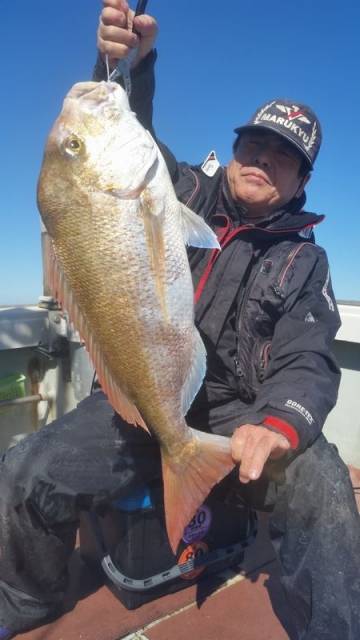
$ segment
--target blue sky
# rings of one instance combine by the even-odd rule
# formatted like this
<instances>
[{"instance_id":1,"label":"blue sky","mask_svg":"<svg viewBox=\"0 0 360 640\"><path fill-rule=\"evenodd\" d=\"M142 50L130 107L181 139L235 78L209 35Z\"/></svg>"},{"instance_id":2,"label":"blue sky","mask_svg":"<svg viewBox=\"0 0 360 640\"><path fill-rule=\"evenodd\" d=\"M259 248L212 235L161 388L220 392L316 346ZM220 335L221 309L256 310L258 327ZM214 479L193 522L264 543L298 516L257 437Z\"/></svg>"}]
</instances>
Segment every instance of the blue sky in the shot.
<instances>
[{"instance_id":1,"label":"blue sky","mask_svg":"<svg viewBox=\"0 0 360 640\"><path fill-rule=\"evenodd\" d=\"M261 103L280 96L310 104L318 114L323 126L324 142L308 192L307 208L328 216L317 231L317 241L328 251L336 298L360 300L360 215L359 211L360 155L359 113L360 5L352 1L304 0L300 3L245 0L229 0L225 3L197 0L149 0L148 11L157 17L160 27L158 42L157 88L155 123L159 137L168 144L179 158L196 163L203 159L214 148L224 165L230 159L234 127L244 123ZM1 131L1 181L0 304L36 303L42 292L42 274L39 218L35 202L36 185L46 136L61 107L64 96L73 84L90 78L96 53L96 31L101 0L0 0L1 17L0 32L2 59L0 115Z\"/></svg>"}]
</instances>

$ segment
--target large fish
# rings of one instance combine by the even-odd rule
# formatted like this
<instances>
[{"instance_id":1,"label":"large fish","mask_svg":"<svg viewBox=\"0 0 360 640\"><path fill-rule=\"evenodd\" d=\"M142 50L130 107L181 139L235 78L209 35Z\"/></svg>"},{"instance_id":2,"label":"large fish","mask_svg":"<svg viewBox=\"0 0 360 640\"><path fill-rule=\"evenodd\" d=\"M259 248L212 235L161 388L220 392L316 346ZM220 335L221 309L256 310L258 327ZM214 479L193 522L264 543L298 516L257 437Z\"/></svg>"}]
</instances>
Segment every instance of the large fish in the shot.
<instances>
[{"instance_id":1,"label":"large fish","mask_svg":"<svg viewBox=\"0 0 360 640\"><path fill-rule=\"evenodd\" d=\"M38 185L38 206L51 239L52 251L48 261L48 273L54 293L63 305L84 340L97 372L101 384L115 410L128 422L143 427L156 435L161 446L166 524L170 544L175 553L184 528L209 492L234 466L228 439L189 429L184 418L201 384L206 369L206 353L199 334L194 325L193 290L185 245L217 247L217 238L203 220L178 202L163 158L154 140L131 112L126 94L120 86L111 82L75 84L65 99L61 113L49 135Z\"/></svg>"}]
</instances>

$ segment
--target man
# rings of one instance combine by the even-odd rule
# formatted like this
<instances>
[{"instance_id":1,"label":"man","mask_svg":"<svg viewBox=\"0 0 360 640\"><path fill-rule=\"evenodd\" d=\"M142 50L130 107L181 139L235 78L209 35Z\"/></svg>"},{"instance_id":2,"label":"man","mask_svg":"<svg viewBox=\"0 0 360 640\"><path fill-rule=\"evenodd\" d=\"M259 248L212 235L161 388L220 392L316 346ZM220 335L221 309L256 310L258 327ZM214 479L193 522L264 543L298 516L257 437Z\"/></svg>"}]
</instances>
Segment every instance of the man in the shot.
<instances>
[{"instance_id":1,"label":"man","mask_svg":"<svg viewBox=\"0 0 360 640\"><path fill-rule=\"evenodd\" d=\"M314 243L313 227L324 218L304 211L305 189L322 141L320 123L310 107L291 101L277 98L260 107L247 125L235 129L234 156L225 170L219 167L214 154L210 154L201 167L178 163L166 147L162 148L178 197L199 214L217 231L222 251L189 250L195 290L196 321L207 349L208 366L205 381L186 418L192 426L231 436L232 456L239 464L240 493L255 507L273 509L270 521L270 534L282 565L284 586L293 609L297 637L311 639L356 639L360 633L359 519L347 472L336 451L321 434L323 424L336 399L340 376L331 352L331 344L340 323L331 285L326 253ZM148 16L138 16L133 23L138 36L131 31L132 19L127 3L120 0L105 0L98 32L98 47L102 55L95 70L97 79L105 79L104 61L107 54L111 67L134 47L139 47L133 75L134 89L132 105L140 120L151 130L154 55L152 48L156 32L156 22ZM273 483L271 479L279 471L283 471L283 479Z\"/></svg>"},{"instance_id":2,"label":"man","mask_svg":"<svg viewBox=\"0 0 360 640\"><path fill-rule=\"evenodd\" d=\"M320 433L326 415L335 403L340 374L329 349L339 325L325 252L314 243L312 228L323 218L303 211L304 190L322 139L317 118L308 107L280 99L266 103L245 127L237 128L233 159L225 170L218 165L212 153L202 166L179 164L165 146L161 146L179 198L215 227L222 246L221 253L193 249L189 254L196 295L196 321L207 349L208 367L205 382L187 417L189 424L231 437L232 454L239 467L238 493L254 507L272 511L269 530L283 569L282 581L294 612L295 637L310 640L357 640L360 636L360 556L359 519L346 466ZM100 391L81 403L75 411L32 435L4 455L0 468L0 640L6 640L61 613L68 578L66 565L74 545L80 509L88 509L103 496L126 495L137 485L138 477L150 478L159 473L158 449L148 435L123 423L113 412ZM127 29L133 19L124 0L105 0L98 33L99 60L95 72L96 79L106 78L105 53L111 66L138 45L138 54L132 74L131 105L144 125L152 131L152 113L155 19L142 15L134 19L137 35Z\"/></svg>"}]
</instances>

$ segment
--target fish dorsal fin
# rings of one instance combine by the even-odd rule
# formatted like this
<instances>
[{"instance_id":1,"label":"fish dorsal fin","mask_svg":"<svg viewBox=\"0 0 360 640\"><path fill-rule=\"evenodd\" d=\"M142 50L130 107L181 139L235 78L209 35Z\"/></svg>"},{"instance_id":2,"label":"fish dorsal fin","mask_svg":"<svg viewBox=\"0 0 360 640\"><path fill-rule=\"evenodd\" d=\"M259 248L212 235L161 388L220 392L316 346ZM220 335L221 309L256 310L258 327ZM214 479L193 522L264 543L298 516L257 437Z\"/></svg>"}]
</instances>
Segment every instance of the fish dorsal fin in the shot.
<instances>
[{"instance_id":1,"label":"fish dorsal fin","mask_svg":"<svg viewBox=\"0 0 360 640\"><path fill-rule=\"evenodd\" d=\"M193 351L194 355L190 368L188 376L182 391L182 405L183 415L185 416L201 386L206 370L206 351L199 332L195 328L194 333L194 347Z\"/></svg>"},{"instance_id":2,"label":"fish dorsal fin","mask_svg":"<svg viewBox=\"0 0 360 640\"><path fill-rule=\"evenodd\" d=\"M71 321L83 340L97 373L98 379L112 406L116 412L118 412L125 421L131 424L138 425L148 431L147 427L142 418L138 410L115 381L107 365L100 348L89 326L83 313L77 304L73 292L66 279L60 264L56 256L52 242L46 242L45 257L45 263L46 277L50 287L53 297L57 299L68 313Z\"/></svg>"},{"instance_id":3,"label":"fish dorsal fin","mask_svg":"<svg viewBox=\"0 0 360 640\"><path fill-rule=\"evenodd\" d=\"M200 216L196 214L184 204L180 204L183 234L185 244L201 248L212 248L221 249L215 233L212 230Z\"/></svg>"}]
</instances>

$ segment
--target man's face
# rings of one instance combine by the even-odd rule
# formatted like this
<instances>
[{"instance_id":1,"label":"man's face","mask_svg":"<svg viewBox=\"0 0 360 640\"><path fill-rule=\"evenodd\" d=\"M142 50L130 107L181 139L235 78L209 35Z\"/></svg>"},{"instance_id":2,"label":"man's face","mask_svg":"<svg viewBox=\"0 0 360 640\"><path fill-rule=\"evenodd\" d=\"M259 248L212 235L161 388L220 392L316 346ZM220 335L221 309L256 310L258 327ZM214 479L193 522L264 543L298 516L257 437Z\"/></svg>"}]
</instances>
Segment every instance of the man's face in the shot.
<instances>
[{"instance_id":1,"label":"man's face","mask_svg":"<svg viewBox=\"0 0 360 640\"><path fill-rule=\"evenodd\" d=\"M280 136L275 133L260 131L242 133L233 158L227 167L227 176L231 193L234 200L245 207L249 216L257 217L269 215L290 201L295 196L299 197L302 193L309 176L301 177L298 173L302 163L301 156L294 147Z\"/></svg>"}]
</instances>

